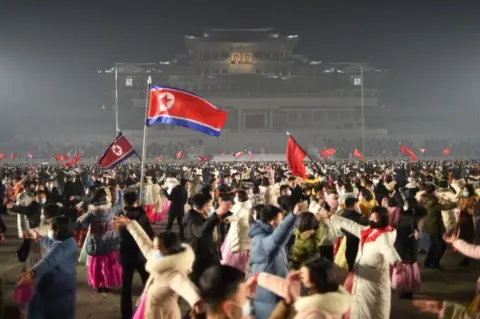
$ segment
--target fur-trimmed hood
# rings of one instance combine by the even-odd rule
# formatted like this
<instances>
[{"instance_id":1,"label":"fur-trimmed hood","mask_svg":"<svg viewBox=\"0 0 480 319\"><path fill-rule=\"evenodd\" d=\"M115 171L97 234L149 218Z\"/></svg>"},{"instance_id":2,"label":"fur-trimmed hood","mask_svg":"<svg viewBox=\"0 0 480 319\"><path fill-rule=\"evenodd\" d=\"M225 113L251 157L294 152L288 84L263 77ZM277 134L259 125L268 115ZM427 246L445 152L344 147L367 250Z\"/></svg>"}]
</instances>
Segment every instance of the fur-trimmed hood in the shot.
<instances>
[{"instance_id":1,"label":"fur-trimmed hood","mask_svg":"<svg viewBox=\"0 0 480 319\"><path fill-rule=\"evenodd\" d=\"M157 275L165 272L176 271L183 273L188 273L192 267L193 263L195 259L195 255L190 245L186 244L182 244L182 247L186 249L179 253L172 255L162 257L160 260L155 260L155 261L150 258L147 260L146 269L149 273L153 275L157 274Z\"/></svg>"},{"instance_id":2,"label":"fur-trimmed hood","mask_svg":"<svg viewBox=\"0 0 480 319\"><path fill-rule=\"evenodd\" d=\"M99 205L89 205L88 207L88 211L90 212L94 212L102 210L107 210L111 208L111 203L105 203L107 204Z\"/></svg>"},{"instance_id":3,"label":"fur-trimmed hood","mask_svg":"<svg viewBox=\"0 0 480 319\"><path fill-rule=\"evenodd\" d=\"M321 311L326 312L332 314L343 314L347 312L350 307L353 300L352 296L340 285L338 291L320 294L321 293L314 294L309 296L303 297L297 300L294 305L296 312L311 311Z\"/></svg>"}]
</instances>

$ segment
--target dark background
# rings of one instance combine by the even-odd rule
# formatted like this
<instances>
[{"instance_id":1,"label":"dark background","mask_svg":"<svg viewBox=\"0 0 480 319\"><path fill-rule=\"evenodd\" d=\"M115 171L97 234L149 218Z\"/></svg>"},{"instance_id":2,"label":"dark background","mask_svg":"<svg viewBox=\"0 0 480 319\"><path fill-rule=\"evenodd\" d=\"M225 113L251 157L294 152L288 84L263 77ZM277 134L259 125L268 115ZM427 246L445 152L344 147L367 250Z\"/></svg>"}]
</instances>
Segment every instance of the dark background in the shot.
<instances>
[{"instance_id":1,"label":"dark background","mask_svg":"<svg viewBox=\"0 0 480 319\"><path fill-rule=\"evenodd\" d=\"M256 0L229 1L225 0L197 1L184 0L166 1L100 0L96 1L0 0L0 109L37 111L43 111L50 107L79 108L100 108L98 96L101 92L96 83L96 70L109 68L115 62L151 62L171 59L177 53L186 53L182 37L187 34L200 35L205 27L238 28L277 27L282 34L299 34L300 40L295 53L305 53L313 60L348 62L368 62L390 70L386 102L394 107L411 108L418 107L464 109L477 107L480 95L477 85L480 78L479 58L480 5L475 1L442 1L324 1L316 0L278 1Z\"/></svg>"}]
</instances>

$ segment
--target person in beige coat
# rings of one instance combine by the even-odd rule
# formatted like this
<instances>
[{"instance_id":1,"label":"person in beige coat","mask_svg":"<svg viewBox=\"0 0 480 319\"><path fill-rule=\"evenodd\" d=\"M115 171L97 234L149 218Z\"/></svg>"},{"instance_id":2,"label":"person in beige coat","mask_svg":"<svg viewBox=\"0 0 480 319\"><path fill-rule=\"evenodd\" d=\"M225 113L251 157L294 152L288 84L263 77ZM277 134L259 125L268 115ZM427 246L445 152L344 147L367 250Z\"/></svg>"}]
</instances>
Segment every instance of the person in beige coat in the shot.
<instances>
[{"instance_id":1,"label":"person in beige coat","mask_svg":"<svg viewBox=\"0 0 480 319\"><path fill-rule=\"evenodd\" d=\"M284 300L278 303L276 308L270 316L270 319L281 319L285 318L300 319L340 319L346 314L352 303L353 299L347 291L340 285L337 282L333 272L333 263L322 257L315 257L305 262L299 271L291 272L286 279L267 273L261 273L253 277L247 281L247 287L253 290L256 285L260 286L273 292ZM307 289L308 293L302 296L301 293L301 286Z\"/></svg>"},{"instance_id":2,"label":"person in beige coat","mask_svg":"<svg viewBox=\"0 0 480 319\"><path fill-rule=\"evenodd\" d=\"M178 303L178 295L187 301L194 310L198 310L200 299L197 289L194 285L188 278L188 274L193 264L195 257L193 250L189 245L181 244L179 238L175 233L168 231L162 233L156 237L152 241L136 221L132 221L125 217L119 217L116 221L116 225L126 225L128 230L136 242L145 257L147 262L145 267L150 276L147 281L137 310L143 313L143 319L179 319L182 317Z\"/></svg>"}]
</instances>

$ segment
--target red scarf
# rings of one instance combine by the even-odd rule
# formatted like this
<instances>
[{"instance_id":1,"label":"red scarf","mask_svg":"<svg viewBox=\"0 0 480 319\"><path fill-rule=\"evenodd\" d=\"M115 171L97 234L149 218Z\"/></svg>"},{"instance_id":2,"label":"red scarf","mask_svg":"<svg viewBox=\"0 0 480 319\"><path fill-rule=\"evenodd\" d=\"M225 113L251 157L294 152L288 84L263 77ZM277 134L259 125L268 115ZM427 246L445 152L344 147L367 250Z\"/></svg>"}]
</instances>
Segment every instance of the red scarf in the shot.
<instances>
[{"instance_id":1,"label":"red scarf","mask_svg":"<svg viewBox=\"0 0 480 319\"><path fill-rule=\"evenodd\" d=\"M376 240L377 238L384 233L389 232L394 230L391 226L387 226L383 228L369 228L365 229L360 232L360 237L361 246L362 248L365 243L377 241Z\"/></svg>"}]
</instances>

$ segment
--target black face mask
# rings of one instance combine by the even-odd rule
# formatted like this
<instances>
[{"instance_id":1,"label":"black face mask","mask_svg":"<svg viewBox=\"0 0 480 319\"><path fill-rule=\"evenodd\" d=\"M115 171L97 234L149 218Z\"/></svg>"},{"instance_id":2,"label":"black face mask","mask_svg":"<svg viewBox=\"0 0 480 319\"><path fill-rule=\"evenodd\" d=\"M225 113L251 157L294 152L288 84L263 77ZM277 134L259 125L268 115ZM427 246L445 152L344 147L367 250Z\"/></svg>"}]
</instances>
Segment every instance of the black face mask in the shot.
<instances>
[{"instance_id":1,"label":"black face mask","mask_svg":"<svg viewBox=\"0 0 480 319\"><path fill-rule=\"evenodd\" d=\"M374 221L370 220L369 223L370 228L375 229L381 228L381 226L379 222Z\"/></svg>"}]
</instances>

